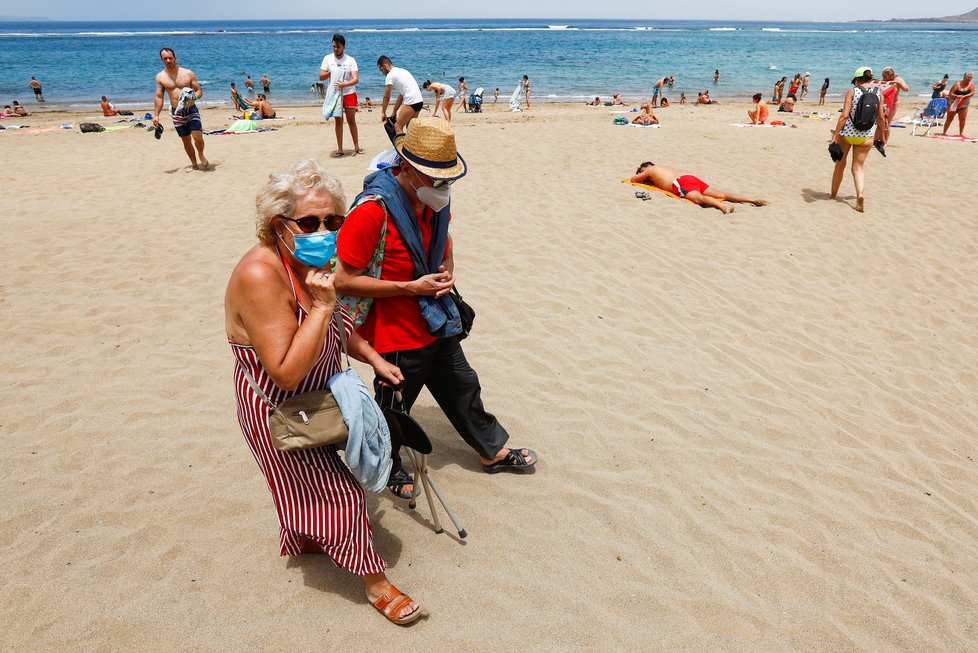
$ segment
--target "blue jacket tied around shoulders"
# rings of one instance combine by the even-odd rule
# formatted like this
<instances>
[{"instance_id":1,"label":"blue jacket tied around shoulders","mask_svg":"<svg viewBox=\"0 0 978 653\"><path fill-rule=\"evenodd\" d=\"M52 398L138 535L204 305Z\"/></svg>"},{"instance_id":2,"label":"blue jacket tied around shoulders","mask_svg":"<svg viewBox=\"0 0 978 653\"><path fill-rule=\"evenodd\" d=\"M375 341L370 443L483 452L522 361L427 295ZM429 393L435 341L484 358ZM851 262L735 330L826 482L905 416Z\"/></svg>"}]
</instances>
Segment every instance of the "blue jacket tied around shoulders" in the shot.
<instances>
[{"instance_id":1,"label":"blue jacket tied around shoulders","mask_svg":"<svg viewBox=\"0 0 978 653\"><path fill-rule=\"evenodd\" d=\"M357 198L357 202L369 196L380 201L386 209L407 249L414 266L414 279L437 272L442 263L448 239L450 204L432 216L432 231L429 252L424 252L422 235L409 199L405 194L391 168L385 168L365 177L364 189ZM446 294L439 298L420 295L416 296L422 316L431 335L438 338L454 337L462 333L462 326L458 311L452 299Z\"/></svg>"}]
</instances>

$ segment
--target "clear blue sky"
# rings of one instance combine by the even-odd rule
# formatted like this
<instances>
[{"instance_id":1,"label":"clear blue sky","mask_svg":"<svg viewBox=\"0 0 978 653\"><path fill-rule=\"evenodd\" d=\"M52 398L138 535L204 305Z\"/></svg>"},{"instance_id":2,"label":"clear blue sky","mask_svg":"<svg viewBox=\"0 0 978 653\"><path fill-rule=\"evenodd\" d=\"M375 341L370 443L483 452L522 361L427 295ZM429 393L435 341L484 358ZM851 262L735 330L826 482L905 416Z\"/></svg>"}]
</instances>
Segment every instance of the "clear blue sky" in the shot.
<instances>
[{"instance_id":1,"label":"clear blue sky","mask_svg":"<svg viewBox=\"0 0 978 653\"><path fill-rule=\"evenodd\" d=\"M277 0L272 3L254 0L173 0L157 3L131 1L125 2L102 0L35 0L18 4L5 2L0 14L9 19L17 16L43 17L55 20L106 20L247 19L456 18L599 18L741 20L809 20L842 21L870 18L879 19L954 15L967 12L978 6L978 0L938 0L934 2L863 0L819 0L811 3L801 0L785 3L739 0L699 0L694 3L656 2L645 12L633 10L636 3L623 0L619 3L575 0L491 0L487 2L467 2L463 0L427 0L415 3L401 2L342 3L307 0Z\"/></svg>"}]
</instances>

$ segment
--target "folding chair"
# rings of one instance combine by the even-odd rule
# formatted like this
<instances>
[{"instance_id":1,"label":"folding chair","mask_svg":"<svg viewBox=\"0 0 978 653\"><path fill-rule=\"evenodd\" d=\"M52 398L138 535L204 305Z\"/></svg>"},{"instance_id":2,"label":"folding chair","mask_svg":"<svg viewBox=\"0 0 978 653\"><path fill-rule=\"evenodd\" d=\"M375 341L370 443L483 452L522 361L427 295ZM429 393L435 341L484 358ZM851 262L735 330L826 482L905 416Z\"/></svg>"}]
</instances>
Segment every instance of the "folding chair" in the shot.
<instances>
[{"instance_id":1,"label":"folding chair","mask_svg":"<svg viewBox=\"0 0 978 653\"><path fill-rule=\"evenodd\" d=\"M433 497L437 498L453 523L461 539L467 538L467 532L439 490L432 477L428 463L428 456L432 451L431 442L423 428L405 412L402 396L399 390L394 389L389 401L383 392L381 407L390 429L392 448L403 447L411 460L414 470L412 495L408 505L412 510L416 509L419 487L423 486L425 495L432 516L435 532L440 535L443 531L434 503Z\"/></svg>"},{"instance_id":2,"label":"folding chair","mask_svg":"<svg viewBox=\"0 0 978 653\"><path fill-rule=\"evenodd\" d=\"M942 125L941 119L943 119L947 110L948 104L947 98L933 98L925 108L916 112L912 119L913 128L911 134L916 135L917 127L927 127L922 135L926 136L932 127Z\"/></svg>"}]
</instances>

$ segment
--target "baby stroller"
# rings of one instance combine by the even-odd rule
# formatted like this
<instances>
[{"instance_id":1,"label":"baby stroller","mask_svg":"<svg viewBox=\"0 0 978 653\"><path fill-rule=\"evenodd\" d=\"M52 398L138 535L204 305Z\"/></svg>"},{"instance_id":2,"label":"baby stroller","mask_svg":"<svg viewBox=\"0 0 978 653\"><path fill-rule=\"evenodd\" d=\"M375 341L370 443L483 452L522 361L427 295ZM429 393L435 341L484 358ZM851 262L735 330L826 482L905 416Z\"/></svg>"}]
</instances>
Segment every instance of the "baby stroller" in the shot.
<instances>
[{"instance_id":1,"label":"baby stroller","mask_svg":"<svg viewBox=\"0 0 978 653\"><path fill-rule=\"evenodd\" d=\"M479 87L469 96L467 108L469 112L481 112L482 108L484 89L483 87Z\"/></svg>"},{"instance_id":2,"label":"baby stroller","mask_svg":"<svg viewBox=\"0 0 978 653\"><path fill-rule=\"evenodd\" d=\"M920 127L926 128L922 134L926 136L932 127L943 125L940 121L944 116L947 110L948 102L946 98L936 98L931 100L925 108L913 116L912 123L913 124L912 135L916 135L917 128Z\"/></svg>"}]
</instances>

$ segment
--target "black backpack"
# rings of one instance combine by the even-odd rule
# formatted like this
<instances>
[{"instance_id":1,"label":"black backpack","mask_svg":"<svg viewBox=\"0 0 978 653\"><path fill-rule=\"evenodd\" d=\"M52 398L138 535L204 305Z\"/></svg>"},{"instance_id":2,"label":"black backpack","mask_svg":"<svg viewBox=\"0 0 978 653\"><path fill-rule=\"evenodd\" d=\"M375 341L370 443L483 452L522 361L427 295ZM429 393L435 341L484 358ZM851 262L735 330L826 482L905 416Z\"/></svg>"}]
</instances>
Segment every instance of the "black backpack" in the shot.
<instances>
[{"instance_id":1,"label":"black backpack","mask_svg":"<svg viewBox=\"0 0 978 653\"><path fill-rule=\"evenodd\" d=\"M102 132L106 130L104 127L97 123L80 123L79 128L82 133Z\"/></svg>"},{"instance_id":2,"label":"black backpack","mask_svg":"<svg viewBox=\"0 0 978 653\"><path fill-rule=\"evenodd\" d=\"M868 90L864 89L856 105L852 114L852 123L856 130L863 131L867 131L871 129L876 122L880 103L879 88L873 88Z\"/></svg>"}]
</instances>

